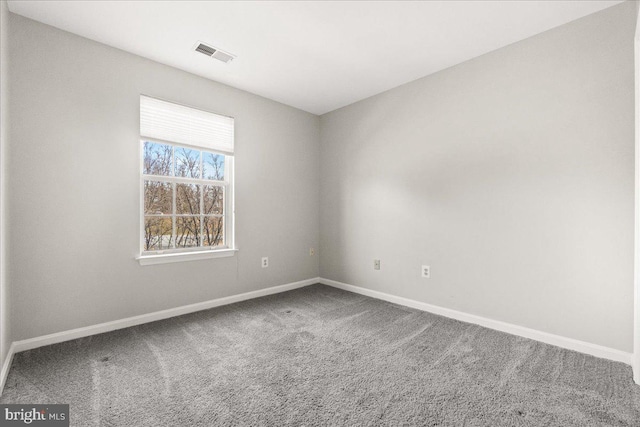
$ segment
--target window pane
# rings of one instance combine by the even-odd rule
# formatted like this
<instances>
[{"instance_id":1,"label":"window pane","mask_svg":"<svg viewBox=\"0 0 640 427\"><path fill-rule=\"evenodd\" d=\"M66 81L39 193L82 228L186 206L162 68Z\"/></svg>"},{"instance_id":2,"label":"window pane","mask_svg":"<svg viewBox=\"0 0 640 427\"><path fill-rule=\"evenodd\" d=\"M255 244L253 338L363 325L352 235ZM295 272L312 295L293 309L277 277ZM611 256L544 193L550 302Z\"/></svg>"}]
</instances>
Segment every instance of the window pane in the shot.
<instances>
[{"instance_id":1,"label":"window pane","mask_svg":"<svg viewBox=\"0 0 640 427\"><path fill-rule=\"evenodd\" d=\"M205 185L204 188L203 199L204 197L204 215L215 214L223 214L224 196L224 187L218 186Z\"/></svg>"},{"instance_id":2,"label":"window pane","mask_svg":"<svg viewBox=\"0 0 640 427\"><path fill-rule=\"evenodd\" d=\"M168 183L156 181L152 181L144 180L144 210L145 214L172 214L173 198L172 184Z\"/></svg>"},{"instance_id":3,"label":"window pane","mask_svg":"<svg viewBox=\"0 0 640 427\"><path fill-rule=\"evenodd\" d=\"M195 216L176 217L176 247L182 248L195 247L200 246L200 217Z\"/></svg>"},{"instance_id":4,"label":"window pane","mask_svg":"<svg viewBox=\"0 0 640 427\"><path fill-rule=\"evenodd\" d=\"M224 245L224 234L223 217L204 217L203 228L204 238L204 246L219 246Z\"/></svg>"},{"instance_id":5,"label":"window pane","mask_svg":"<svg viewBox=\"0 0 640 427\"><path fill-rule=\"evenodd\" d=\"M145 251L161 250L170 248L172 243L172 221L171 217L145 217L144 232L144 240L143 245Z\"/></svg>"},{"instance_id":6,"label":"window pane","mask_svg":"<svg viewBox=\"0 0 640 427\"><path fill-rule=\"evenodd\" d=\"M215 180L224 180L225 159L225 155L203 152L203 175L204 179Z\"/></svg>"},{"instance_id":7,"label":"window pane","mask_svg":"<svg viewBox=\"0 0 640 427\"><path fill-rule=\"evenodd\" d=\"M172 147L169 145L161 144L145 141L143 145L143 173L146 174L167 176L171 176L172 152Z\"/></svg>"},{"instance_id":8,"label":"window pane","mask_svg":"<svg viewBox=\"0 0 640 427\"><path fill-rule=\"evenodd\" d=\"M183 214L196 215L200 213L200 186L195 184L176 184L176 214Z\"/></svg>"},{"instance_id":9,"label":"window pane","mask_svg":"<svg viewBox=\"0 0 640 427\"><path fill-rule=\"evenodd\" d=\"M181 147L175 147L175 175L181 177L200 178L200 151L190 149Z\"/></svg>"}]
</instances>

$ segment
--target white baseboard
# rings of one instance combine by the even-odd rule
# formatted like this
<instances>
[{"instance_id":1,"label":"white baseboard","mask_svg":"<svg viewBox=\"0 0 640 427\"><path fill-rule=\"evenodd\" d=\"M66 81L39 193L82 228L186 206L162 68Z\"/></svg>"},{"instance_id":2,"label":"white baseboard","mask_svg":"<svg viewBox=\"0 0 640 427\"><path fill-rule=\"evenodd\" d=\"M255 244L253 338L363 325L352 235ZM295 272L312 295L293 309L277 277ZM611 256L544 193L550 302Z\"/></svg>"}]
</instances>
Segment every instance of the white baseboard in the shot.
<instances>
[{"instance_id":1,"label":"white baseboard","mask_svg":"<svg viewBox=\"0 0 640 427\"><path fill-rule=\"evenodd\" d=\"M14 354L23 351L71 340L165 319L247 300L300 288L316 283L320 283L348 291L470 323L518 336L524 337L560 347L594 356L632 365L632 354L602 346L531 329L466 313L376 291L323 278L313 278L305 280L217 299L169 309L99 324L14 342L11 345L0 372L0 394L1 396L7 378Z\"/></svg>"},{"instance_id":2,"label":"white baseboard","mask_svg":"<svg viewBox=\"0 0 640 427\"><path fill-rule=\"evenodd\" d=\"M3 364L0 371L0 397L4 389L5 383L7 379L9 370L11 366L14 354L15 354L15 346L13 342L10 346Z\"/></svg>"},{"instance_id":3,"label":"white baseboard","mask_svg":"<svg viewBox=\"0 0 640 427\"><path fill-rule=\"evenodd\" d=\"M516 325L454 310L384 293L320 277L320 283L359 294L428 312L469 323L475 324L510 334L531 339L559 347L614 361L632 365L633 354L618 350L570 338L560 336Z\"/></svg>"},{"instance_id":4,"label":"white baseboard","mask_svg":"<svg viewBox=\"0 0 640 427\"><path fill-rule=\"evenodd\" d=\"M287 291L307 286L319 282L319 277L287 284L216 299L136 316L99 324L42 336L14 342L16 353L48 345L116 330L191 313L229 304Z\"/></svg>"},{"instance_id":5,"label":"white baseboard","mask_svg":"<svg viewBox=\"0 0 640 427\"><path fill-rule=\"evenodd\" d=\"M16 353L44 346L103 333L186 314L256 298L296 289L320 282L319 277L240 294L188 305L150 313L99 324L51 334L24 340L12 342L7 358L0 373L0 395L2 394L13 356Z\"/></svg>"}]
</instances>

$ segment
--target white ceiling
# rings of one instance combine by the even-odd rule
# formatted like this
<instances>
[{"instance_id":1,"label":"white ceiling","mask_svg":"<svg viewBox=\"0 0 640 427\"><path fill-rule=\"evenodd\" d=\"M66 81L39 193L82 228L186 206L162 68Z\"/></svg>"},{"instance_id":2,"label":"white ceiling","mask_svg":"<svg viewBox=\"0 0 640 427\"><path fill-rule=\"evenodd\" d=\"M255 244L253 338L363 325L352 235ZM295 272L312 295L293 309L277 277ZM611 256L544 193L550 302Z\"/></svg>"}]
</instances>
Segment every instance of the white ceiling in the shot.
<instances>
[{"instance_id":1,"label":"white ceiling","mask_svg":"<svg viewBox=\"0 0 640 427\"><path fill-rule=\"evenodd\" d=\"M114 47L317 114L322 114L459 63L616 4L622 1L461 1L383 2L371 1L311 2L113 1L9 1L9 9L13 12ZM238 56L227 65L191 50L198 39Z\"/></svg>"}]
</instances>

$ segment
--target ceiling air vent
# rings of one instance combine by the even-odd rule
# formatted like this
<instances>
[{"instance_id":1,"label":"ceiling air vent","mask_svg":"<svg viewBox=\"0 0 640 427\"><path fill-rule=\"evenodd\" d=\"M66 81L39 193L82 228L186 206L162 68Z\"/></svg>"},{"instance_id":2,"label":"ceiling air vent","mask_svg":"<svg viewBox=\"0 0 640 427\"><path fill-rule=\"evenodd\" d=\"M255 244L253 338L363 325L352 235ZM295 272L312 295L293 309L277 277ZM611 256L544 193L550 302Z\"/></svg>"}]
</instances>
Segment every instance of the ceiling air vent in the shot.
<instances>
[{"instance_id":1,"label":"ceiling air vent","mask_svg":"<svg viewBox=\"0 0 640 427\"><path fill-rule=\"evenodd\" d=\"M234 57L231 55L225 52L218 50L216 50L212 57L226 63L230 62Z\"/></svg>"},{"instance_id":2,"label":"ceiling air vent","mask_svg":"<svg viewBox=\"0 0 640 427\"><path fill-rule=\"evenodd\" d=\"M194 46L194 50L207 56L216 59L225 63L232 61L236 57L231 54L201 42L197 42Z\"/></svg>"},{"instance_id":3,"label":"ceiling air vent","mask_svg":"<svg viewBox=\"0 0 640 427\"><path fill-rule=\"evenodd\" d=\"M195 49L195 51L199 52L206 55L210 57L216 52L216 49L212 47L206 45L202 43L198 43Z\"/></svg>"}]
</instances>

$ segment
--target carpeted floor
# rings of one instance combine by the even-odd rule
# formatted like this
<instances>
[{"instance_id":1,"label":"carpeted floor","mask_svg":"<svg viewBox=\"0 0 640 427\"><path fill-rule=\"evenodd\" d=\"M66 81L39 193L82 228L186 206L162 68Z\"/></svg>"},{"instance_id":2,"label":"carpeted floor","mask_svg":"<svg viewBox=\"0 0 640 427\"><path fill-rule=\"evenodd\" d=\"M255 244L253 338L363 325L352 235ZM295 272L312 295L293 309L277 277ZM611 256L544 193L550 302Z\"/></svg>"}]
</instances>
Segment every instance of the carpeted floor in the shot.
<instances>
[{"instance_id":1,"label":"carpeted floor","mask_svg":"<svg viewBox=\"0 0 640 427\"><path fill-rule=\"evenodd\" d=\"M371 426L376 425L443 426L640 426L640 386L633 385L631 367L320 285L313 285L302 289L20 353L14 359L1 403L70 403L72 426Z\"/></svg>"}]
</instances>

